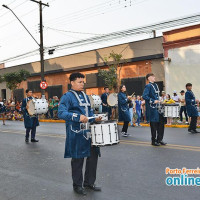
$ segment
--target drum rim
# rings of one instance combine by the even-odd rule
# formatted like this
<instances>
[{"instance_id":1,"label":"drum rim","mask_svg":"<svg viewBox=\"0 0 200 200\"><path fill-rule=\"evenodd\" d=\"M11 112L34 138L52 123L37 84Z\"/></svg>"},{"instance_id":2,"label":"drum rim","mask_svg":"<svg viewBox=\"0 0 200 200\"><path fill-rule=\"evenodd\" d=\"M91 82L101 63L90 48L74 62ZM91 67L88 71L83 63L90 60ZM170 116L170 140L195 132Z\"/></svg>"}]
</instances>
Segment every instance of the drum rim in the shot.
<instances>
[{"instance_id":1,"label":"drum rim","mask_svg":"<svg viewBox=\"0 0 200 200\"><path fill-rule=\"evenodd\" d=\"M92 123L91 124L91 125L100 124L106 124L113 123L117 123L117 121L115 120L105 120L103 121L96 121Z\"/></svg>"}]
</instances>

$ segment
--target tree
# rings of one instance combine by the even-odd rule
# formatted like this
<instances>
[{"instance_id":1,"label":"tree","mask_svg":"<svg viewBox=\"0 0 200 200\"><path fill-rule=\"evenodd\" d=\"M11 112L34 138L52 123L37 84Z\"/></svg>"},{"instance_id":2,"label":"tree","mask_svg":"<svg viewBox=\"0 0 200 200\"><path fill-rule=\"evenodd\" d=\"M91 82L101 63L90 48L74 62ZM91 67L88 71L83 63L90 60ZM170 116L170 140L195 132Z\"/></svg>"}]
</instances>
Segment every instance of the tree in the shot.
<instances>
[{"instance_id":1,"label":"tree","mask_svg":"<svg viewBox=\"0 0 200 200\"><path fill-rule=\"evenodd\" d=\"M13 72L7 73L3 75L3 81L7 82L6 83L6 87L11 90L11 91L13 95L13 91L17 88L19 87L21 82L27 80L27 79L30 75L31 74L27 71L23 69L20 70L15 72Z\"/></svg>"},{"instance_id":2,"label":"tree","mask_svg":"<svg viewBox=\"0 0 200 200\"><path fill-rule=\"evenodd\" d=\"M120 78L120 74L122 66L122 54L119 54L115 53L112 51L107 59L107 57L104 58L104 59L108 67L108 70L99 69L98 72L99 72L99 76L102 77L105 82L106 86L108 86L110 90L114 89L115 92L118 92L119 85L121 84Z\"/></svg>"}]
</instances>

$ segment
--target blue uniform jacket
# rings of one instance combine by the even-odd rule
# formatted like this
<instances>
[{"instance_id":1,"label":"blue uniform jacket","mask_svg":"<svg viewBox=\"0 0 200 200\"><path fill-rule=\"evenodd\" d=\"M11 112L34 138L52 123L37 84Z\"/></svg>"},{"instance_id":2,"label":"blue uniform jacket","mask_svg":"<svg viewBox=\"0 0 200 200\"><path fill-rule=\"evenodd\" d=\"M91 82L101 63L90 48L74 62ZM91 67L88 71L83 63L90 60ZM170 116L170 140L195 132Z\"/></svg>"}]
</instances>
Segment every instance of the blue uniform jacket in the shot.
<instances>
[{"instance_id":1,"label":"blue uniform jacket","mask_svg":"<svg viewBox=\"0 0 200 200\"><path fill-rule=\"evenodd\" d=\"M196 106L195 107L196 102L195 97L192 91L187 90L187 92L185 94L186 107L187 111L189 117L196 116L198 116L198 112Z\"/></svg>"},{"instance_id":2,"label":"blue uniform jacket","mask_svg":"<svg viewBox=\"0 0 200 200\"><path fill-rule=\"evenodd\" d=\"M131 120L129 112L128 100L126 94L122 92L121 91L118 95L118 107L119 121L128 121L130 122Z\"/></svg>"},{"instance_id":3,"label":"blue uniform jacket","mask_svg":"<svg viewBox=\"0 0 200 200\"><path fill-rule=\"evenodd\" d=\"M146 85L142 96L145 101L146 105L146 109L149 109L146 111L149 115L149 118L150 122L159 122L159 113L157 109L156 104L154 104L155 99L156 100L159 100L159 89L157 85L158 84L152 83L150 83Z\"/></svg>"},{"instance_id":4,"label":"blue uniform jacket","mask_svg":"<svg viewBox=\"0 0 200 200\"><path fill-rule=\"evenodd\" d=\"M39 123L37 115L36 117L30 117L30 116L26 108L27 102L32 99L33 99L32 97L28 97L28 98L23 99L22 103L22 107L21 108L23 112L24 122L25 128L33 128L34 122L34 120L36 120L35 125L38 126L39 126Z\"/></svg>"},{"instance_id":5,"label":"blue uniform jacket","mask_svg":"<svg viewBox=\"0 0 200 200\"><path fill-rule=\"evenodd\" d=\"M102 104L106 104L107 106L102 105L102 112L104 113L108 113L110 117L111 113L111 107L109 107L107 102L107 98L109 94L107 93L103 93L101 97L102 103Z\"/></svg>"},{"instance_id":6,"label":"blue uniform jacket","mask_svg":"<svg viewBox=\"0 0 200 200\"><path fill-rule=\"evenodd\" d=\"M63 95L60 101L58 109L58 116L60 119L64 119L66 122L66 133L65 152L64 157L67 158L80 158L89 157L90 155L91 142L91 138L87 138L87 133L91 131L89 130L82 130L80 127L81 122L80 121L80 115L86 115L85 106L80 106L78 101L76 97L73 93L69 91ZM76 92L83 103L85 103L86 102L81 92ZM88 113L89 117L93 116L93 111L89 105L88 107ZM90 103L89 97L86 94L88 102ZM94 120L89 120L90 122ZM99 148L96 149L99 150Z\"/></svg>"}]
</instances>

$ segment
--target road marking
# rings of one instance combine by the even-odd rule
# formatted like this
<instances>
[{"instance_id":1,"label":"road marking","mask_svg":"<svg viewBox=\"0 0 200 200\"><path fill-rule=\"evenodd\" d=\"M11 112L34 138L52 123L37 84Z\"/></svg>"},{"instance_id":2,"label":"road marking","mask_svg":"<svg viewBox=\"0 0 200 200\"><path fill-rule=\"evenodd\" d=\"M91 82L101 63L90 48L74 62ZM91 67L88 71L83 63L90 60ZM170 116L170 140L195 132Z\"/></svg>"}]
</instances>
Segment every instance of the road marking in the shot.
<instances>
[{"instance_id":1,"label":"road marking","mask_svg":"<svg viewBox=\"0 0 200 200\"><path fill-rule=\"evenodd\" d=\"M175 144L167 144L166 146L162 146L162 145L158 147L155 147L150 144L150 142L139 141L129 140L120 140L120 144L131 145L140 146L149 147L158 148L171 149L184 150L191 151L195 151L200 152L200 147L196 146L177 145ZM66 137L65 135L57 134L51 134L41 133L37 133L37 136L45 137L56 138L60 138L65 139ZM25 132L9 130L0 130L0 132L5 133L25 135Z\"/></svg>"},{"instance_id":2,"label":"road marking","mask_svg":"<svg viewBox=\"0 0 200 200\"><path fill-rule=\"evenodd\" d=\"M194 146L189 146L185 147L184 145L174 145L168 144L165 146L162 145L158 147L152 146L149 142L148 145L145 141L145 143L138 141L123 141L125 140L119 142L122 144L126 144L131 145L142 146L151 147L149 146L156 148L172 149L182 150L195 151L200 152L200 147Z\"/></svg>"}]
</instances>

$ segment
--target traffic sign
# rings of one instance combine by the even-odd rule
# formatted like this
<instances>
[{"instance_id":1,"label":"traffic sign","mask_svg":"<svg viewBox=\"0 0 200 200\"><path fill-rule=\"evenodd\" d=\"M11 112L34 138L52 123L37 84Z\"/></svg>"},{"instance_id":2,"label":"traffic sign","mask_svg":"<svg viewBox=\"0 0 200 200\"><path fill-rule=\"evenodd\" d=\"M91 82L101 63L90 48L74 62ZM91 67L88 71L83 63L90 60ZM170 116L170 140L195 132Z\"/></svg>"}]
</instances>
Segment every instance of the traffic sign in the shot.
<instances>
[{"instance_id":1,"label":"traffic sign","mask_svg":"<svg viewBox=\"0 0 200 200\"><path fill-rule=\"evenodd\" d=\"M42 89L46 89L48 86L47 82L43 81L40 83L40 88Z\"/></svg>"}]
</instances>

